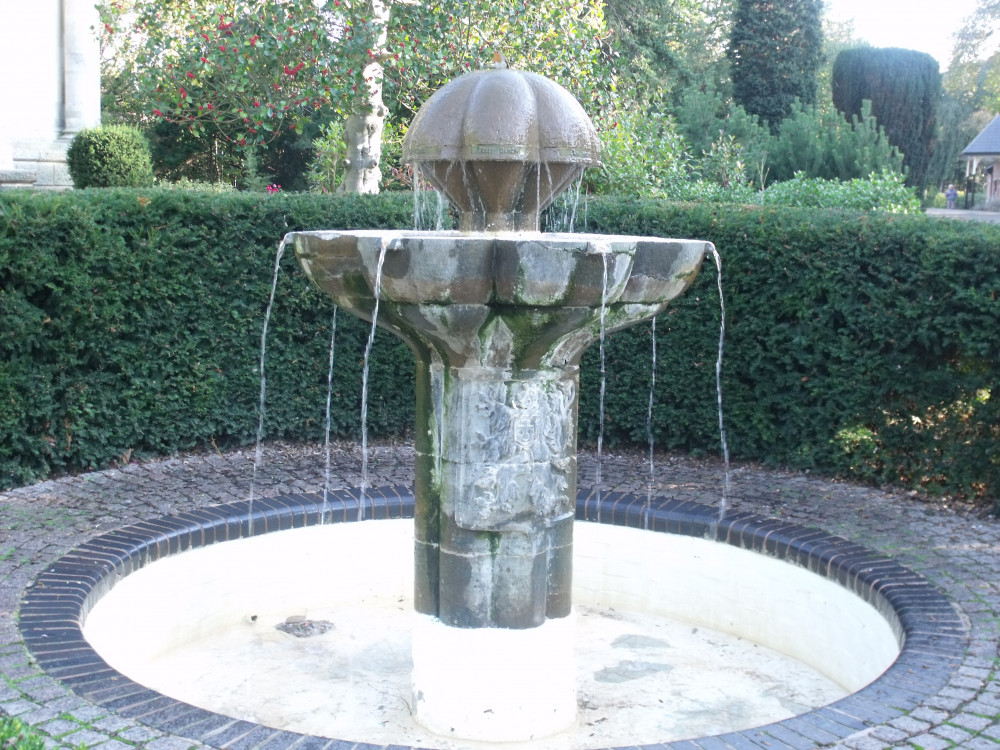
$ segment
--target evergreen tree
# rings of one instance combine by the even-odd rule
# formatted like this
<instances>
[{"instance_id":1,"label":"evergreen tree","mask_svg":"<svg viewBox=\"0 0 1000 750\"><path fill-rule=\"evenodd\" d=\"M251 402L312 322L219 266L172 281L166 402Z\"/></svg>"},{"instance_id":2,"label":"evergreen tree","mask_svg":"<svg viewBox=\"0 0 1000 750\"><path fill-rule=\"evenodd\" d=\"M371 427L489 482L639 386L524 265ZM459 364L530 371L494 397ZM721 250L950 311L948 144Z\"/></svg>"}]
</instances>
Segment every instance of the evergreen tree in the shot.
<instances>
[{"instance_id":1,"label":"evergreen tree","mask_svg":"<svg viewBox=\"0 0 1000 750\"><path fill-rule=\"evenodd\" d=\"M654 101L666 94L675 95L682 88L698 83L714 82L728 77L723 53L728 41L729 26L737 0L604 0L605 19L610 33L606 48L620 73L619 80L620 91L640 102Z\"/></svg>"},{"instance_id":2,"label":"evergreen tree","mask_svg":"<svg viewBox=\"0 0 1000 750\"><path fill-rule=\"evenodd\" d=\"M922 187L931 157L938 105L941 95L941 80L937 61L930 55L919 51L893 48L863 48L846 49L839 53L834 63L832 83L834 105L849 119L861 113L862 101L871 100L872 112L886 132L889 141L904 154L908 185Z\"/></svg>"},{"instance_id":3,"label":"evergreen tree","mask_svg":"<svg viewBox=\"0 0 1000 750\"><path fill-rule=\"evenodd\" d=\"M727 54L730 64L734 100L750 114L756 115L776 131L781 120L788 116L796 99L808 107L816 101L816 76L822 60L821 0L739 0L735 15Z\"/></svg>"}]
</instances>

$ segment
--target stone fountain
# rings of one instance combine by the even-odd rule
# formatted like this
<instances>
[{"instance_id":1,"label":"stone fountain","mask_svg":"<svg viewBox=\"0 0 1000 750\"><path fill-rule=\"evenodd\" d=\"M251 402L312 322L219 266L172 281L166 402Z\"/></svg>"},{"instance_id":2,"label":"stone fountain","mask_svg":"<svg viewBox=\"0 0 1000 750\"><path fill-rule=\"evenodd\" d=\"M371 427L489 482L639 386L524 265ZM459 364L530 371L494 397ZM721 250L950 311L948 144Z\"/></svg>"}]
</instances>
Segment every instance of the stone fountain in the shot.
<instances>
[{"instance_id":1,"label":"stone fountain","mask_svg":"<svg viewBox=\"0 0 1000 750\"><path fill-rule=\"evenodd\" d=\"M433 732L467 739L525 740L557 732L574 722L576 706L571 597L573 526L576 491L576 444L580 357L600 335L650 319L689 286L711 244L703 241L539 232L539 212L600 159L599 137L579 103L563 87L541 76L502 65L466 74L437 91L418 113L403 143L404 160L446 195L460 216L460 232L372 231L295 232L289 236L305 274L341 307L394 333L409 345L416 357L415 606L419 618L413 636L413 694L416 719Z\"/></svg>"},{"instance_id":2,"label":"stone fountain","mask_svg":"<svg viewBox=\"0 0 1000 750\"><path fill-rule=\"evenodd\" d=\"M578 527L572 526L579 357L597 335L651 317L689 284L710 244L702 242L537 233L537 211L599 155L592 129L573 98L543 78L500 68L461 77L433 98L409 132L406 157L452 199L462 216L463 233L327 232L291 234L306 273L341 305L401 336L417 354L419 413L415 486L274 497L203 507L105 532L53 562L27 590L16 620L32 657L51 677L110 714L214 747L496 747L495 742L539 739L506 747L539 750L620 747L824 747L909 711L950 683L967 649L964 623L933 585L892 560L821 531L739 511L727 513L684 499L582 491L576 499ZM347 524L366 503L377 522ZM413 577L415 614L404 603ZM316 639L295 637L323 623Z\"/></svg>"}]
</instances>

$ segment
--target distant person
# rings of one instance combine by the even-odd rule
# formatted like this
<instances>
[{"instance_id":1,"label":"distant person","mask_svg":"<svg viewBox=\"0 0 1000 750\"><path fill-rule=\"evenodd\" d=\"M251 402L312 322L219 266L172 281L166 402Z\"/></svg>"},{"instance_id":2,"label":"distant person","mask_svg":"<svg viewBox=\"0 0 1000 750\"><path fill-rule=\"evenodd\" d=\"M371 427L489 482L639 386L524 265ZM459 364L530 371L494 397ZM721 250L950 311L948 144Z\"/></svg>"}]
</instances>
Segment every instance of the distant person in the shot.
<instances>
[{"instance_id":1,"label":"distant person","mask_svg":"<svg viewBox=\"0 0 1000 750\"><path fill-rule=\"evenodd\" d=\"M953 184L950 184L945 192L946 201L947 205L947 209L955 209L958 195L958 192Z\"/></svg>"}]
</instances>

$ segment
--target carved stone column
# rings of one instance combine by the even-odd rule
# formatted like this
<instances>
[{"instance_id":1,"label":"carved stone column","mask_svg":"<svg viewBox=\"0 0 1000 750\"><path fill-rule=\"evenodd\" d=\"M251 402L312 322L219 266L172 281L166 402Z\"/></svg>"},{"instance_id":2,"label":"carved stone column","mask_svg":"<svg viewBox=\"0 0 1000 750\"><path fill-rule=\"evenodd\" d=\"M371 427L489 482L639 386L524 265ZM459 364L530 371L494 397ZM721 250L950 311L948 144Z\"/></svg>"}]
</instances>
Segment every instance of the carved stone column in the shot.
<instances>
[{"instance_id":1,"label":"carved stone column","mask_svg":"<svg viewBox=\"0 0 1000 750\"><path fill-rule=\"evenodd\" d=\"M690 284L709 245L703 242L578 235L433 233L361 231L289 234L306 275L340 305L359 317L376 322L408 343L416 357L415 557L414 710L419 723L440 734L478 740L526 740L557 732L573 722L576 711L571 602L572 526L575 513L577 412L580 356L604 329L608 332L651 318Z\"/></svg>"}]
</instances>

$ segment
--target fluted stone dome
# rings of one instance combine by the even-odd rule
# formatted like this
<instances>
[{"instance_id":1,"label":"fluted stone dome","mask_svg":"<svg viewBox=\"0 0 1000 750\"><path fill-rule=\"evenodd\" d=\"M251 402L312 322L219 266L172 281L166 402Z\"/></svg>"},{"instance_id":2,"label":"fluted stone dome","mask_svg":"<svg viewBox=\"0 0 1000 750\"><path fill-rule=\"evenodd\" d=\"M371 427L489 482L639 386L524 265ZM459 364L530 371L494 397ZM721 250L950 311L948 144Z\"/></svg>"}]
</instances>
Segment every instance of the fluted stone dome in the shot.
<instances>
[{"instance_id":1,"label":"fluted stone dome","mask_svg":"<svg viewBox=\"0 0 1000 750\"><path fill-rule=\"evenodd\" d=\"M424 178L443 192L461 214L461 229L468 231L537 230L539 212L581 175L585 166L600 165L600 142L596 131L579 102L564 87L538 74L511 69L499 64L496 68L465 73L436 92L421 108L409 129L403 143L403 161L414 166Z\"/></svg>"}]
</instances>

